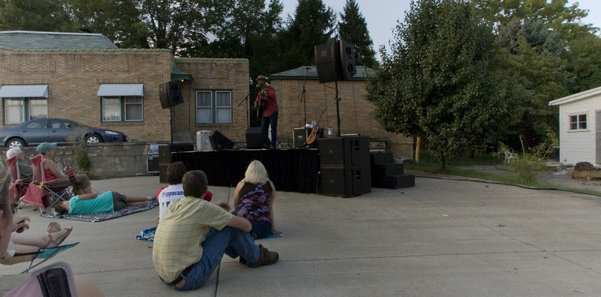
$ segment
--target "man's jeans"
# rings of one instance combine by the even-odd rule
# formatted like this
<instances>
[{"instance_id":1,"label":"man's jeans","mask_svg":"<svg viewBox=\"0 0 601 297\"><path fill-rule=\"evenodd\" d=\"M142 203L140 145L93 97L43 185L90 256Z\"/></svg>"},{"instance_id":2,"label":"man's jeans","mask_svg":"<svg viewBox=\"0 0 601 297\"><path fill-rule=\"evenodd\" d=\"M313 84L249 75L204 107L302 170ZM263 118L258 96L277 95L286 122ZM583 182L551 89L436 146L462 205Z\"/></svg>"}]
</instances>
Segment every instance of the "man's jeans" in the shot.
<instances>
[{"instance_id":1,"label":"man's jeans","mask_svg":"<svg viewBox=\"0 0 601 297\"><path fill-rule=\"evenodd\" d=\"M253 239L248 233L236 228L226 227L220 231L212 229L205 240L202 244L203 248L203 254L200 261L194 264L189 272L183 277L185 284L180 288L173 287L177 290L192 290L200 288L210 277L220 263L224 253L233 258L240 256L244 258L248 263L254 263L258 261L259 257L259 248L255 243Z\"/></svg>"},{"instance_id":2,"label":"man's jeans","mask_svg":"<svg viewBox=\"0 0 601 297\"><path fill-rule=\"evenodd\" d=\"M278 112L274 112L271 116L267 117L262 117L261 128L262 131L266 136L269 129L269 125L271 124L271 142L272 148L277 148L277 130Z\"/></svg>"}]
</instances>

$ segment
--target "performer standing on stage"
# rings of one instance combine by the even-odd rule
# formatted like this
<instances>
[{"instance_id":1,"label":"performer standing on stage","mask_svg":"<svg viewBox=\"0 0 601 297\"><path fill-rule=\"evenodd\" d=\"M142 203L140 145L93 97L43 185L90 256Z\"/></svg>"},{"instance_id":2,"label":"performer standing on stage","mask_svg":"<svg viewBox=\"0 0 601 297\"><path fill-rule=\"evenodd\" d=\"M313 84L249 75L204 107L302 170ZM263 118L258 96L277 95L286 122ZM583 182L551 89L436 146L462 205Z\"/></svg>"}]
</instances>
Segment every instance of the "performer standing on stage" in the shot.
<instances>
[{"instance_id":1,"label":"performer standing on stage","mask_svg":"<svg viewBox=\"0 0 601 297\"><path fill-rule=\"evenodd\" d=\"M267 83L267 77L264 75L259 75L256 79L258 86L260 89L254 102L254 107L259 111L258 116L262 116L261 125L261 129L266 135L271 124L271 148L277 148L277 130L278 112L279 110L277 102L275 90L271 85Z\"/></svg>"}]
</instances>

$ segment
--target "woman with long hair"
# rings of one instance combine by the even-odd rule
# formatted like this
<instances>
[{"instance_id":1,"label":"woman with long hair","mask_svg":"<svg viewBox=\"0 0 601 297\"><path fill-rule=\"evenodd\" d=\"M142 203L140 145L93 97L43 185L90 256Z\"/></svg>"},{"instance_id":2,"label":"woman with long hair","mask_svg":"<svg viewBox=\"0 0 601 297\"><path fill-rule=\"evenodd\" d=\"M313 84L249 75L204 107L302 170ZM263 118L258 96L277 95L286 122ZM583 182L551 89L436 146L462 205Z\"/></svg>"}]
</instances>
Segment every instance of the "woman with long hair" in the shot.
<instances>
[{"instance_id":1,"label":"woman with long hair","mask_svg":"<svg viewBox=\"0 0 601 297\"><path fill-rule=\"evenodd\" d=\"M276 190L274 185L269 178L267 171L263 164L257 160L253 160L249 165L245 173L245 177L237 185L234 194L234 214L247 219L251 222L252 226L251 235L256 239L267 237L271 234L278 236L282 234L276 229L274 221L273 203L276 196Z\"/></svg>"}]
</instances>

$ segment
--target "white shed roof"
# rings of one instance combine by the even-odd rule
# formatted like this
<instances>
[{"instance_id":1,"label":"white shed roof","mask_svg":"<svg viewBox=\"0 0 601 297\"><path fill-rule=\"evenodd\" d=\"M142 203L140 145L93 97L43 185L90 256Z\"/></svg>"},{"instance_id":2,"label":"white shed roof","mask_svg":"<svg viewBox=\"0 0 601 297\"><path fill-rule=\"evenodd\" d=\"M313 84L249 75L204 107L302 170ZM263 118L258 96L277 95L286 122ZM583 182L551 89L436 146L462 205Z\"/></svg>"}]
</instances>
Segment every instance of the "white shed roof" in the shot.
<instances>
[{"instance_id":1,"label":"white shed roof","mask_svg":"<svg viewBox=\"0 0 601 297\"><path fill-rule=\"evenodd\" d=\"M601 95L601 87L596 87L598 88L591 89L578 93L567 96L557 99L550 101L549 104L551 106L560 105L589 98L594 96Z\"/></svg>"}]
</instances>

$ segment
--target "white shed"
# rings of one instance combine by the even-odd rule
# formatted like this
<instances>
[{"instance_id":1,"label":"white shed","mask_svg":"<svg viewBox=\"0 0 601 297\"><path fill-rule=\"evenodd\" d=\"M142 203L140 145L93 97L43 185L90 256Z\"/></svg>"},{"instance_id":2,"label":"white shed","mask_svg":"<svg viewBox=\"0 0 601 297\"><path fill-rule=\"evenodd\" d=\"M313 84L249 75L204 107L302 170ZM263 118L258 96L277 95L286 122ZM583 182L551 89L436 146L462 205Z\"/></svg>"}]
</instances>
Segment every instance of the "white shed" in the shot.
<instances>
[{"instance_id":1,"label":"white shed","mask_svg":"<svg viewBox=\"0 0 601 297\"><path fill-rule=\"evenodd\" d=\"M601 87L592 89L557 99L549 102L549 106L559 106L559 128L560 150L559 162L566 164L575 164L578 162L589 162L595 165L601 165Z\"/></svg>"}]
</instances>

